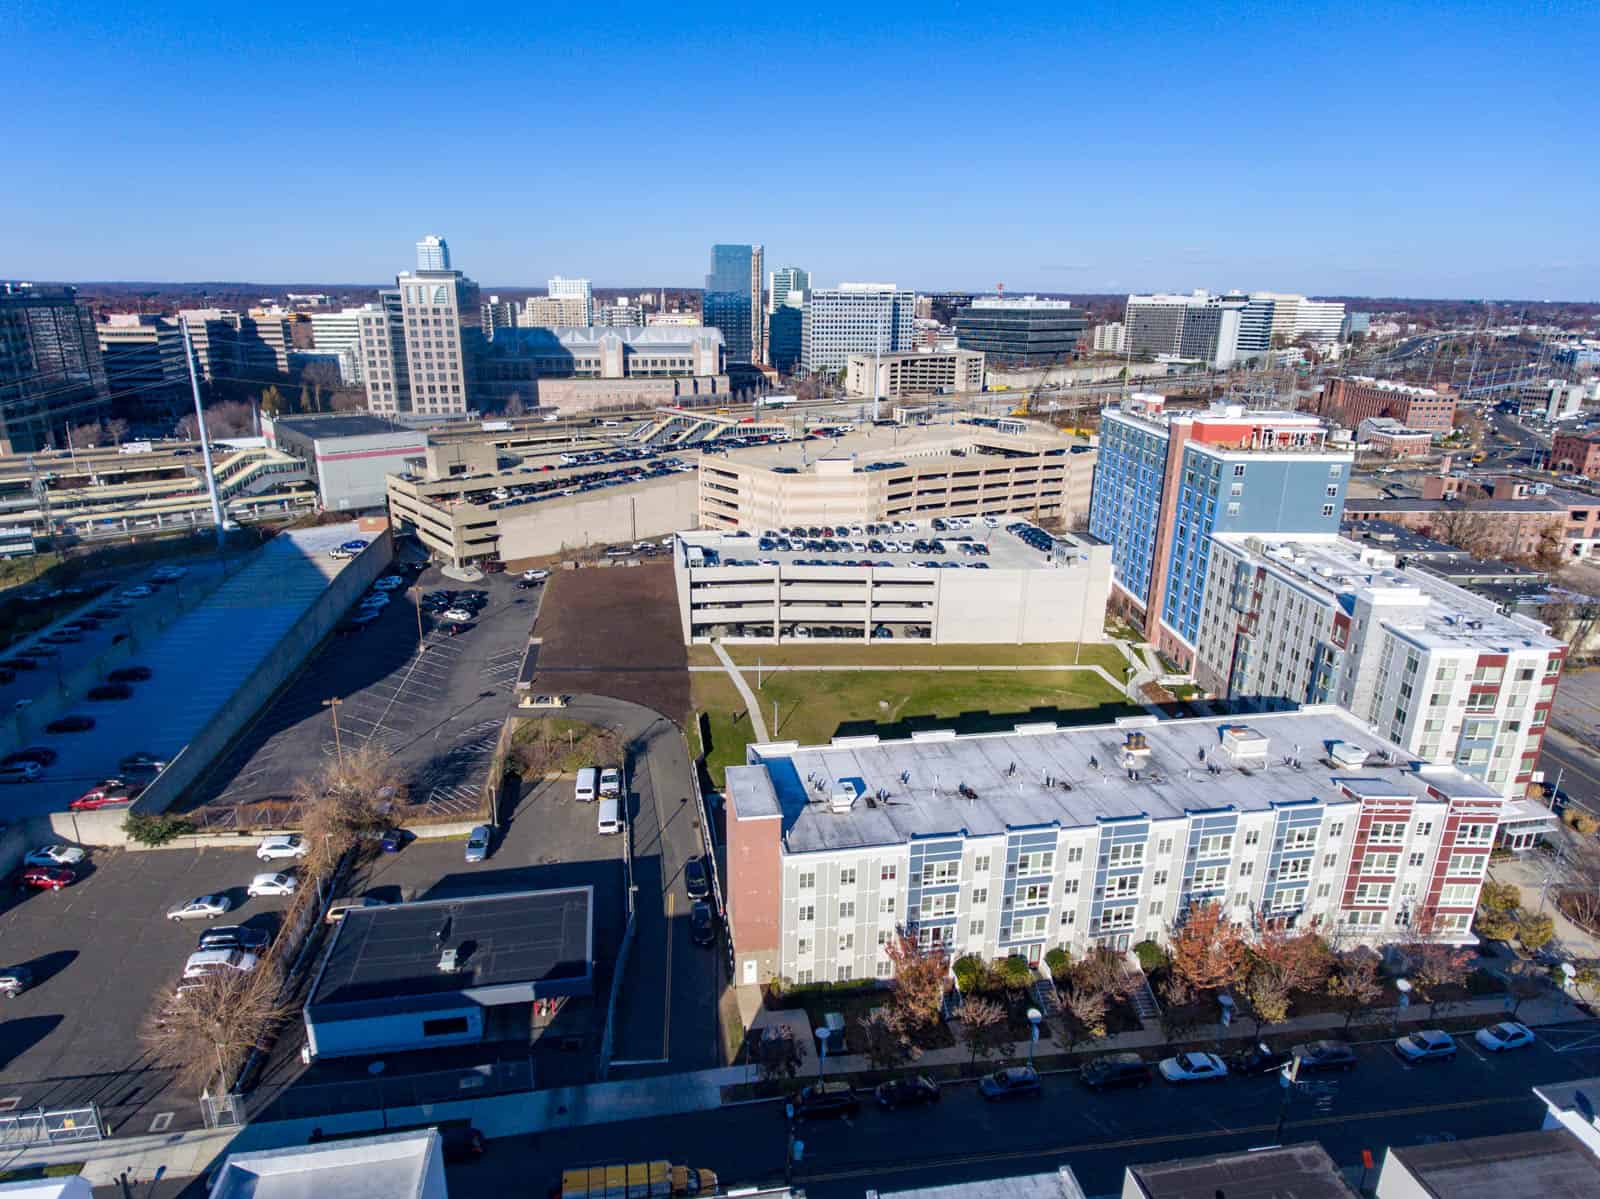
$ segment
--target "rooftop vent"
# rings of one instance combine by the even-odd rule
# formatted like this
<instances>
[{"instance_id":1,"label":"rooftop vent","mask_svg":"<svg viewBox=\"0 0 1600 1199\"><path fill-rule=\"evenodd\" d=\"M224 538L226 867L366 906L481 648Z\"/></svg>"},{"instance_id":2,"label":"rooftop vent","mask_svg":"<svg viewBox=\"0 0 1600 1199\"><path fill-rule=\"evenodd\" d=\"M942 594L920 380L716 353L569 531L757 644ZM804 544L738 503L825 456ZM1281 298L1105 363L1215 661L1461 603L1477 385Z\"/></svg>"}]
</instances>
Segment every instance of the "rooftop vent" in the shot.
<instances>
[{"instance_id":1,"label":"rooftop vent","mask_svg":"<svg viewBox=\"0 0 1600 1199\"><path fill-rule=\"evenodd\" d=\"M1143 757L1148 756L1151 751L1144 732L1139 731L1130 731L1125 736L1123 751L1125 755Z\"/></svg>"},{"instance_id":2,"label":"rooftop vent","mask_svg":"<svg viewBox=\"0 0 1600 1199\"><path fill-rule=\"evenodd\" d=\"M1219 729L1223 749L1236 765L1265 765L1269 742L1266 737L1248 725L1232 724L1223 726Z\"/></svg>"},{"instance_id":3,"label":"rooftop vent","mask_svg":"<svg viewBox=\"0 0 1600 1199\"><path fill-rule=\"evenodd\" d=\"M458 952L456 948L448 948L443 951L437 964L437 968L439 972L447 974L457 973L459 969Z\"/></svg>"},{"instance_id":4,"label":"rooftop vent","mask_svg":"<svg viewBox=\"0 0 1600 1199\"><path fill-rule=\"evenodd\" d=\"M832 791L829 798L829 807L832 812L838 814L848 814L852 809L860 793L860 786L853 780L841 780Z\"/></svg>"}]
</instances>

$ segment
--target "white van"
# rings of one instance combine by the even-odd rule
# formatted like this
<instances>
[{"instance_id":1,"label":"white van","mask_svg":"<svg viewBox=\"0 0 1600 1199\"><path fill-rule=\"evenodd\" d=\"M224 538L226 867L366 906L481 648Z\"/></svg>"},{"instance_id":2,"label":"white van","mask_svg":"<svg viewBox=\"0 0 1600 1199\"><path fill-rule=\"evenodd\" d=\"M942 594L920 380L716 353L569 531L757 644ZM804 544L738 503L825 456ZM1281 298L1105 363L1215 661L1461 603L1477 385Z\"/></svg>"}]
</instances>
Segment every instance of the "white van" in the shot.
<instances>
[{"instance_id":1,"label":"white van","mask_svg":"<svg viewBox=\"0 0 1600 1199\"><path fill-rule=\"evenodd\" d=\"M622 788L621 771L616 767L602 769L599 784L599 793L602 798L620 797Z\"/></svg>"},{"instance_id":2,"label":"white van","mask_svg":"<svg viewBox=\"0 0 1600 1199\"><path fill-rule=\"evenodd\" d=\"M597 832L602 835L617 834L622 832L622 820L620 800L616 798L605 798L600 801L597 816Z\"/></svg>"},{"instance_id":3,"label":"white van","mask_svg":"<svg viewBox=\"0 0 1600 1199\"><path fill-rule=\"evenodd\" d=\"M594 767L585 767L578 771L575 789L575 797L580 802L592 802L597 798L598 772Z\"/></svg>"}]
</instances>

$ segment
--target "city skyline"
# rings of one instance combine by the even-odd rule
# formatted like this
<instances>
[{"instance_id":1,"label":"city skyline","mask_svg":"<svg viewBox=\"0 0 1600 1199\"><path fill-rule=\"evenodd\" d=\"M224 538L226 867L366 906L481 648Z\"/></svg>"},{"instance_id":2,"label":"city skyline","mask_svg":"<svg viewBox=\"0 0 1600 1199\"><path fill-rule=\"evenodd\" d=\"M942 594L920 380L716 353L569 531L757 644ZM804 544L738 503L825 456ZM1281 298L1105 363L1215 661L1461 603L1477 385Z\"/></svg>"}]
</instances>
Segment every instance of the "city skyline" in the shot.
<instances>
[{"instance_id":1,"label":"city skyline","mask_svg":"<svg viewBox=\"0 0 1600 1199\"><path fill-rule=\"evenodd\" d=\"M932 6L911 22L835 6L796 19L712 5L694 14L647 14L623 36L561 11L526 33L466 13L420 44L406 4L386 12L384 26L327 13L289 17L242 12L201 28L153 26L131 14L57 13L26 5L2 19L8 41L53 101L15 134L35 185L0 202L15 248L8 273L47 280L384 280L411 260L411 246L429 230L448 237L453 260L493 286L575 269L596 280L692 285L711 243L765 244L770 262L806 262L819 283L885 279L909 288L1104 293L1243 287L1332 295L1583 300L1600 296L1600 264L1584 216L1597 168L1574 150L1593 126L1594 101L1581 94L1543 106L1549 79L1580 77L1593 10L1561 5L1481 21L1416 13L1358 14L1332 29L1303 11L1218 15L1158 5L1106 22L1024 4L990 27L959 6ZM742 110L732 95L671 81L722 74L730 62L757 62L778 47L808 63L804 102L786 110L784 139L763 136L771 114ZM713 124L763 141L763 173L785 179L783 188L708 187L695 131ZM619 137L648 109L655 167L644 182L626 153L571 167L533 149L564 127ZM538 126L479 120L483 99L521 80L531 59L548 81ZM863 111L884 131L930 125L947 151L884 168L885 137L861 136ZM446 190L414 187L418 140L441 146L458 165ZM424 60L434 82L423 101L397 89ZM1523 94L1540 108L1486 102L1480 80L1492 76L1499 96ZM114 97L119 137L106 140L101 123ZM951 71L930 84L929 61L950 61ZM274 102L261 104L257 81L273 79ZM236 63L248 53L256 69L242 80ZM114 200L93 180L117 180ZM377 111L358 97L390 96Z\"/></svg>"}]
</instances>

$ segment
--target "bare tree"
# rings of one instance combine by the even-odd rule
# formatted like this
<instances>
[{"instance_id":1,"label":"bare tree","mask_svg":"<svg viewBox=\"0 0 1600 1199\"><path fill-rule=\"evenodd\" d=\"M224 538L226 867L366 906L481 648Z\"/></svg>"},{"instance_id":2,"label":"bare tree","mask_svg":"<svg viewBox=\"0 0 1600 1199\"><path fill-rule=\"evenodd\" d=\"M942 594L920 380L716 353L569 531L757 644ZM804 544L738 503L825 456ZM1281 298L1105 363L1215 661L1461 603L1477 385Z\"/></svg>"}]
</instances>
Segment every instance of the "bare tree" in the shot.
<instances>
[{"instance_id":1,"label":"bare tree","mask_svg":"<svg viewBox=\"0 0 1600 1199\"><path fill-rule=\"evenodd\" d=\"M247 974L224 970L186 983L181 990L176 984L161 993L156 1010L148 1017L143 1033L144 1043L161 1058L175 1064L181 1084L204 1090L216 1078L219 1093L227 1091L235 1082L252 1048L269 1049L273 1034L288 1012L278 999L281 979L275 962L265 957Z\"/></svg>"},{"instance_id":2,"label":"bare tree","mask_svg":"<svg viewBox=\"0 0 1600 1199\"><path fill-rule=\"evenodd\" d=\"M1346 1029L1350 1027L1358 1014L1376 1004L1383 996L1383 988L1377 977L1381 960L1375 952L1368 948L1359 946L1335 955L1335 968L1325 984L1326 991L1346 1016Z\"/></svg>"},{"instance_id":3,"label":"bare tree","mask_svg":"<svg viewBox=\"0 0 1600 1199\"><path fill-rule=\"evenodd\" d=\"M980 1056L986 1059L1010 1047L1011 1041L1005 1009L997 1002L977 997L970 997L962 1004L959 1033L960 1041L970 1049L969 1065L974 1066Z\"/></svg>"},{"instance_id":4,"label":"bare tree","mask_svg":"<svg viewBox=\"0 0 1600 1199\"><path fill-rule=\"evenodd\" d=\"M306 812L300 826L308 851L304 863L304 871L313 878L327 878L348 849L388 826L390 811L398 795L399 776L390 753L377 744L370 742L347 750L324 763L318 771L295 781L294 794Z\"/></svg>"},{"instance_id":5,"label":"bare tree","mask_svg":"<svg viewBox=\"0 0 1600 1199\"><path fill-rule=\"evenodd\" d=\"M757 1067L762 1080L768 1082L793 1079L798 1072L801 1062L801 1054L792 1032L786 1025L776 1024L765 1026L759 1035L753 1035L750 1044L750 1055Z\"/></svg>"},{"instance_id":6,"label":"bare tree","mask_svg":"<svg viewBox=\"0 0 1600 1199\"><path fill-rule=\"evenodd\" d=\"M921 1050L909 1039L904 1016L895 1009L879 1009L857 1021L864 1040L864 1052L873 1068L881 1070L892 1069L920 1056Z\"/></svg>"},{"instance_id":7,"label":"bare tree","mask_svg":"<svg viewBox=\"0 0 1600 1199\"><path fill-rule=\"evenodd\" d=\"M893 992L894 1007L902 1019L902 1027L908 1030L931 1027L941 1020L950 971L948 955L941 943L923 949L916 937L902 929L887 944L885 951L894 967Z\"/></svg>"}]
</instances>

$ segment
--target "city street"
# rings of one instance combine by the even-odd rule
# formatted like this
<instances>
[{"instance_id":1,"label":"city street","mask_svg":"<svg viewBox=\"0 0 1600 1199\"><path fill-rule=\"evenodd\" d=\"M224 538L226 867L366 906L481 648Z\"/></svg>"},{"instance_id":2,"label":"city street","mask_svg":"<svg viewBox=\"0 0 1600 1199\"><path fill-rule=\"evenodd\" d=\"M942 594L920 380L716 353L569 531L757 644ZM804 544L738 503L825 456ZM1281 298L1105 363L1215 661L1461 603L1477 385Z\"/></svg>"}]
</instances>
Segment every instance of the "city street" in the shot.
<instances>
[{"instance_id":1,"label":"city street","mask_svg":"<svg viewBox=\"0 0 1600 1199\"><path fill-rule=\"evenodd\" d=\"M1272 1143L1283 1093L1274 1078L1234 1078L1184 1089L1157 1082L1149 1090L1092 1094L1068 1074L1045 1076L1042 1099L986 1104L971 1085L947 1084L936 1107L883 1113L868 1103L857 1118L804 1125L798 1133L806 1148L794 1178L811 1199L859 1199L869 1188L881 1191L1073 1167L1090 1196L1115 1194L1125 1164L1240 1150ZM1541 1030L1539 1045L1493 1059L1466 1040L1456 1061L1409 1067L1392 1054L1388 1041L1363 1046L1355 1072L1306 1081L1290 1098L1284 1141L1319 1139L1341 1167L1358 1167L1364 1148L1380 1161L1385 1148L1538 1128L1544 1108L1529 1090L1533 1085L1600 1074L1600 1036L1587 1024ZM542 1194L568 1165L657 1158L713 1169L727 1186L782 1179L786 1137L782 1108L774 1101L681 1117L565 1130L560 1134L494 1141L481 1163L448 1171L451 1193L459 1199L518 1192Z\"/></svg>"}]
</instances>

